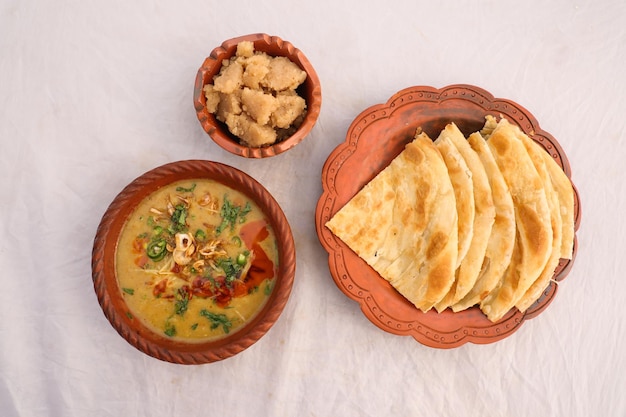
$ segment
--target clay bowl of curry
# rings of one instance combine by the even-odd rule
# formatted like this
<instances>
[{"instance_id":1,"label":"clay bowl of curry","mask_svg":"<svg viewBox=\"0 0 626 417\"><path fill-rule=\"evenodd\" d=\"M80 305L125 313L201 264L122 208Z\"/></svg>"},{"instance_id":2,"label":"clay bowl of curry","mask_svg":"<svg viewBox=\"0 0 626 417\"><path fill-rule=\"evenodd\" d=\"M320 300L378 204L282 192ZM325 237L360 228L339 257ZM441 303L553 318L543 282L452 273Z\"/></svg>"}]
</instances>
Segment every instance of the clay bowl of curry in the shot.
<instances>
[{"instance_id":1,"label":"clay bowl of curry","mask_svg":"<svg viewBox=\"0 0 626 417\"><path fill-rule=\"evenodd\" d=\"M191 160L171 163L156 168L136 178L115 197L102 218L95 237L92 258L92 275L95 292L105 315L117 332L129 343L143 353L164 361L180 364L203 364L222 360L242 352L266 334L280 316L290 295L295 273L295 247L290 227L279 205L262 185L242 171L216 162Z\"/></svg>"},{"instance_id":2,"label":"clay bowl of curry","mask_svg":"<svg viewBox=\"0 0 626 417\"><path fill-rule=\"evenodd\" d=\"M226 40L205 59L196 75L193 100L198 119L205 132L222 148L236 155L249 158L262 158L274 156L289 150L302 141L311 131L319 116L322 98L320 81L311 63L303 53L291 43L275 36L259 33Z\"/></svg>"}]
</instances>

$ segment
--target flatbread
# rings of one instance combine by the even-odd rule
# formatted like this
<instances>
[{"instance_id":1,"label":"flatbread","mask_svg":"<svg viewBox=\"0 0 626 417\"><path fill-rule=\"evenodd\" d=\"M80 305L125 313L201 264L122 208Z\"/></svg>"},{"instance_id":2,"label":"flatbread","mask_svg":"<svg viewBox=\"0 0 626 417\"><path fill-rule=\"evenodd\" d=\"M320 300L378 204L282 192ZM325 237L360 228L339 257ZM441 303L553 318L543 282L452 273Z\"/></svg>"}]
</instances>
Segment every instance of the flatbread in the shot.
<instances>
[{"instance_id":1,"label":"flatbread","mask_svg":"<svg viewBox=\"0 0 626 417\"><path fill-rule=\"evenodd\" d=\"M516 238L511 263L497 286L480 304L481 309L491 321L497 321L513 307L540 275L544 269L551 253L553 239L550 212L543 182L522 142L517 136L520 129L503 118L492 132L487 142L509 188L514 203L516 224Z\"/></svg>"},{"instance_id":2,"label":"flatbread","mask_svg":"<svg viewBox=\"0 0 626 417\"><path fill-rule=\"evenodd\" d=\"M574 190L571 182L563 170L547 152L540 153L543 158L553 186L559 200L560 211L562 222L562 228L561 251L560 257L564 259L572 259L574 242L575 230L574 205Z\"/></svg>"},{"instance_id":3,"label":"flatbread","mask_svg":"<svg viewBox=\"0 0 626 417\"><path fill-rule=\"evenodd\" d=\"M395 288L402 295L423 311L428 311L448 292L454 280L454 273L458 252L458 225L454 192L442 157L430 138L423 133L415 138L389 165L367 184L325 224L328 228Z\"/></svg>"},{"instance_id":4,"label":"flatbread","mask_svg":"<svg viewBox=\"0 0 626 417\"><path fill-rule=\"evenodd\" d=\"M548 286L560 259L561 252L562 230L562 220L560 212L560 205L558 195L555 190L547 169L545 161L542 154L546 154L544 150L540 148L538 144L520 131L517 135L524 145L539 175L542 179L550 213L552 232L553 238L551 252L545 267L540 275L515 305L521 312L525 312L541 295Z\"/></svg>"},{"instance_id":5,"label":"flatbread","mask_svg":"<svg viewBox=\"0 0 626 417\"><path fill-rule=\"evenodd\" d=\"M479 275L474 285L466 295L458 302L451 307L454 312L459 312L475 305L484 299L494 288L502 277L510 262L513 250L515 238L515 216L513 202L508 187L484 138L480 133L474 132L468 138L468 143L478 156L487 174L495 211L495 219L491 229Z\"/></svg>"},{"instance_id":6,"label":"flatbread","mask_svg":"<svg viewBox=\"0 0 626 417\"><path fill-rule=\"evenodd\" d=\"M469 249L473 233L473 226L475 214L475 206L472 180L470 171L464 159L455 145L453 144L451 136L456 135L449 123L440 133L438 137L434 142L442 156L447 168L448 173L453 187L456 203L456 207L458 219L458 254L456 267L458 267Z\"/></svg>"},{"instance_id":7,"label":"flatbread","mask_svg":"<svg viewBox=\"0 0 626 417\"><path fill-rule=\"evenodd\" d=\"M440 134L440 138L446 138L457 150L467 167L472 186L474 212L471 238L465 255L462 259L455 273L455 281L447 295L434 307L440 312L446 308L460 301L471 290L479 276L485 255L491 231L495 218L495 209L488 177L485 168L478 155L472 148L462 133L454 123L449 123ZM462 252L459 248L459 257ZM457 198L457 209L459 207ZM459 225L459 234L461 229Z\"/></svg>"},{"instance_id":8,"label":"flatbread","mask_svg":"<svg viewBox=\"0 0 626 417\"><path fill-rule=\"evenodd\" d=\"M425 133L418 134L393 161L340 209L326 224L329 229L403 296L425 313L433 307L440 312L449 307L456 312L478 305L490 321L496 322L514 307L524 312L538 299L549 284L560 259L572 257L575 230L574 207L575 190L567 176L545 149L504 118L498 122L494 116L487 116L484 128L466 138L454 123L449 123L440 133L434 143Z\"/></svg>"}]
</instances>

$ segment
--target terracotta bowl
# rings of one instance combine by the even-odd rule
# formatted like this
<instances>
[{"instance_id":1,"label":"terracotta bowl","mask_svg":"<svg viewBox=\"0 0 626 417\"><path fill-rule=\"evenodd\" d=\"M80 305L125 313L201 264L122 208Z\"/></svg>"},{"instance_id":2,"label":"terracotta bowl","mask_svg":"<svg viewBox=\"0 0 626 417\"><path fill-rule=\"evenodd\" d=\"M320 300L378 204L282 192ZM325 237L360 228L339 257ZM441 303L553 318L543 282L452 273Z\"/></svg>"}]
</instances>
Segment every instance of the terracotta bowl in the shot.
<instances>
[{"instance_id":1,"label":"terracotta bowl","mask_svg":"<svg viewBox=\"0 0 626 417\"><path fill-rule=\"evenodd\" d=\"M316 209L316 229L320 242L327 251L331 276L338 287L350 298L357 302L368 319L383 330L394 334L411 336L420 343L434 348L448 348L457 347L468 342L480 344L491 343L508 336L518 329L523 322L543 312L555 296L559 282L569 273L574 260L561 259L554 275L554 279L541 297L523 314L515 308L494 324L476 307L456 313L448 309L438 314L434 309L426 313L421 312L403 297L327 228L324 224L367 183L393 160L413 138L417 128L421 127L430 137L436 138L448 122L455 122L465 135L481 129L485 122L485 115L503 116L513 123L517 123L523 131L540 144L556 161L568 176L572 175L566 155L554 137L541 129L536 119L523 107L509 100L496 98L484 89L468 85L453 85L440 89L422 86L407 88L393 95L386 103L375 105L363 111L352 123L343 142L329 156L322 170L323 191ZM581 212L579 197L575 191L575 228L579 228ZM574 255L577 247L575 242Z\"/></svg>"},{"instance_id":2,"label":"terracotta bowl","mask_svg":"<svg viewBox=\"0 0 626 417\"><path fill-rule=\"evenodd\" d=\"M105 315L120 335L139 350L158 359L179 364L200 364L218 361L240 353L261 338L272 326L280 315L289 297L294 279L296 260L294 243L290 227L279 205L264 187L248 175L234 168L215 162L192 160L167 164L154 169L135 179L117 195L104 214L95 237L92 256L92 276L96 294ZM256 202L266 216L276 235L279 253L279 266L270 298L260 312L247 324L224 338L215 341L186 343L175 341L152 331L130 313L117 281L115 265L115 256L118 239L126 220L140 202L158 188L180 180L204 178L213 179L241 192Z\"/></svg>"},{"instance_id":3,"label":"terracotta bowl","mask_svg":"<svg viewBox=\"0 0 626 417\"><path fill-rule=\"evenodd\" d=\"M320 81L313 67L304 54L290 43L278 37L265 34L251 34L224 41L220 47L215 48L205 60L197 73L194 91L194 104L199 121L203 128L218 145L231 153L248 158L261 158L273 156L287 151L302 141L309 133L317 121L320 111L322 98ZM240 144L238 138L231 134L225 124L217 120L206 108L206 100L203 90L204 86L213 82L213 77L219 73L223 60L228 59L235 55L237 46L242 41L252 41L256 51L264 52L271 56L283 56L288 58L307 73L307 78L297 91L305 99L307 106L307 113L303 122L297 131L287 139L266 147L254 148Z\"/></svg>"}]
</instances>

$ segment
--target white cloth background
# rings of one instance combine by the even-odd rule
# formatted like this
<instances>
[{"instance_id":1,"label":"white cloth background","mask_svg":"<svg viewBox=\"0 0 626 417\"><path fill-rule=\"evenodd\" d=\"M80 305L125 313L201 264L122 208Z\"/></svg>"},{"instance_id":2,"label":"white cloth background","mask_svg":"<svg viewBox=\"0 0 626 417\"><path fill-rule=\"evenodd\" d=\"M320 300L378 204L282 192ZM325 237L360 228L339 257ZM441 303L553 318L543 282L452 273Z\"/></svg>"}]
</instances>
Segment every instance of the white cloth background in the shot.
<instances>
[{"instance_id":1,"label":"white cloth background","mask_svg":"<svg viewBox=\"0 0 626 417\"><path fill-rule=\"evenodd\" d=\"M625 256L626 158L626 3L620 0L492 1L233 1L59 1L0 0L0 416L28 416L405 416L626 416ZM363 316L357 305L338 290L328 272L327 257L315 234L314 211L321 190L320 173L326 157L343 139L350 123L365 107L384 102L396 91L414 85L441 87L457 83L473 84L525 106L560 143L569 157L583 210L578 258L550 307L510 337L492 345L467 345L451 350L436 350L379 330ZM274 195L291 223L297 248L297 274L291 297L279 321L260 341L241 354L221 362L199 366L172 365L142 354L119 336L104 317L93 291L90 262L95 230L108 204L127 183L146 171L167 162L198 158L228 163L255 177ZM258 31L279 36L300 48L316 68L324 91L320 118L309 138L286 154L264 160L244 160L222 150L201 130L191 102L195 73L205 57L225 39Z\"/></svg>"}]
</instances>

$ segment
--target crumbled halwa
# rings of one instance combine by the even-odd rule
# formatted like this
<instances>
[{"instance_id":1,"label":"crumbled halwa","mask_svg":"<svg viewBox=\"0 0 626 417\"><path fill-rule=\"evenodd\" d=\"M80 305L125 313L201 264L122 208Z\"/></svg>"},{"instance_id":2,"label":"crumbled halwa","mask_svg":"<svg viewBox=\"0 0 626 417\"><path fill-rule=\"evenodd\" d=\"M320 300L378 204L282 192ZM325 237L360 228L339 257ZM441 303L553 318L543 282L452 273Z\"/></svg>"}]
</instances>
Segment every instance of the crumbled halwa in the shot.
<instances>
[{"instance_id":1,"label":"crumbled halwa","mask_svg":"<svg viewBox=\"0 0 626 417\"><path fill-rule=\"evenodd\" d=\"M307 74L286 57L272 57L264 52L255 51L252 41L242 41L237 46L236 56L223 61L219 74L214 77L213 84L207 84L204 88L207 110L215 115L217 119L226 124L230 132L241 140L242 144L252 147L259 147L273 144L292 135L303 121L306 110L306 102L295 90L306 80Z\"/></svg>"}]
</instances>

